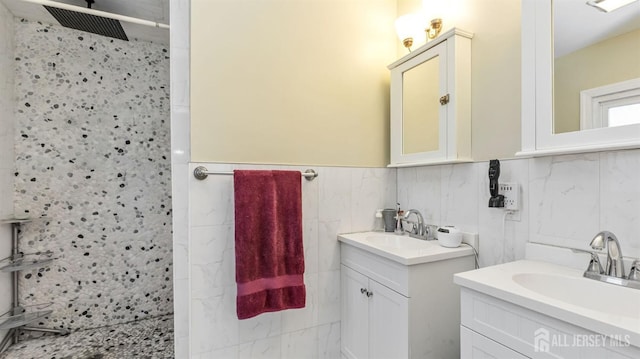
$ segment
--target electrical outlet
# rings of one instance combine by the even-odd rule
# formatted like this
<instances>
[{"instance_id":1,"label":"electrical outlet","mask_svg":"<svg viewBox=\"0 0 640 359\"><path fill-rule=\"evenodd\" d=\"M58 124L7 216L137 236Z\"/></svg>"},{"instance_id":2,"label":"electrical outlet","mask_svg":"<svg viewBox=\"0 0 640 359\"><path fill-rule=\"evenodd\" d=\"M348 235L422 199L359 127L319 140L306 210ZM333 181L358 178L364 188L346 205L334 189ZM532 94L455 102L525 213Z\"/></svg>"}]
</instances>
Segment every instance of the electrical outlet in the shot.
<instances>
[{"instance_id":1,"label":"electrical outlet","mask_svg":"<svg viewBox=\"0 0 640 359\"><path fill-rule=\"evenodd\" d=\"M476 251L479 251L479 237L478 233L471 233L463 232L462 235L463 235L462 242L468 244L476 249Z\"/></svg>"},{"instance_id":2,"label":"electrical outlet","mask_svg":"<svg viewBox=\"0 0 640 359\"><path fill-rule=\"evenodd\" d=\"M519 210L519 196L520 198L519 191L519 183L499 183L499 194L502 194L504 197L504 205L505 203L504 209L509 210Z\"/></svg>"},{"instance_id":3,"label":"electrical outlet","mask_svg":"<svg viewBox=\"0 0 640 359\"><path fill-rule=\"evenodd\" d=\"M520 187L518 183L512 182L514 183L499 183L499 194L502 194L504 197L505 210L515 211L508 215L507 214L507 219L518 221L520 220Z\"/></svg>"}]
</instances>

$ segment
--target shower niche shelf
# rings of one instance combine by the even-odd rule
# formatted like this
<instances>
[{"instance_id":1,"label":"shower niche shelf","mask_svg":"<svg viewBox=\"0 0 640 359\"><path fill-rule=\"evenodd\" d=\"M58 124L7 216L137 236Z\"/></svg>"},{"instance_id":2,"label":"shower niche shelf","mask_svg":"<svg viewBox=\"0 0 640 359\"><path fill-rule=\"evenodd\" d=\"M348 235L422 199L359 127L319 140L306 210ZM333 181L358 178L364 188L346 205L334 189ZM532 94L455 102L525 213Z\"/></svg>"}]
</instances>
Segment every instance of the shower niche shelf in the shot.
<instances>
[{"instance_id":1,"label":"shower niche shelf","mask_svg":"<svg viewBox=\"0 0 640 359\"><path fill-rule=\"evenodd\" d=\"M69 334L69 331L64 329L53 329L27 326L30 324L44 318L53 313L53 310L41 310L52 304L30 306L38 309L32 311L28 311L19 303L19 295L18 280L20 271L46 267L58 258L53 258L53 252L50 251L26 254L20 253L18 249L20 228L21 225L36 220L45 220L48 218L40 217L36 219L24 218L13 218L0 220L0 224L11 224L12 228L12 243L11 256L0 261L0 272L11 273L12 277L12 309L0 317L0 330L9 330L0 344L0 354L10 345L18 343L21 331L33 331L58 334L63 335Z\"/></svg>"}]
</instances>

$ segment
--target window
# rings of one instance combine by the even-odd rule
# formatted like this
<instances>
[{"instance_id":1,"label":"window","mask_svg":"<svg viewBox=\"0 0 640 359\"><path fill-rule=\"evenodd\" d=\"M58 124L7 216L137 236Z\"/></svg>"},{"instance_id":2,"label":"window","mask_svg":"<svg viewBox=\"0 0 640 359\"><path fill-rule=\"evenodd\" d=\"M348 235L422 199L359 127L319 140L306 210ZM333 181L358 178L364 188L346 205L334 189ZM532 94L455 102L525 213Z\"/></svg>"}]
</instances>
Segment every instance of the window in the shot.
<instances>
[{"instance_id":1,"label":"window","mask_svg":"<svg viewBox=\"0 0 640 359\"><path fill-rule=\"evenodd\" d=\"M621 126L640 123L640 78L613 84L581 91L580 96L581 109L580 110L580 122L581 130L586 129Z\"/></svg>"}]
</instances>

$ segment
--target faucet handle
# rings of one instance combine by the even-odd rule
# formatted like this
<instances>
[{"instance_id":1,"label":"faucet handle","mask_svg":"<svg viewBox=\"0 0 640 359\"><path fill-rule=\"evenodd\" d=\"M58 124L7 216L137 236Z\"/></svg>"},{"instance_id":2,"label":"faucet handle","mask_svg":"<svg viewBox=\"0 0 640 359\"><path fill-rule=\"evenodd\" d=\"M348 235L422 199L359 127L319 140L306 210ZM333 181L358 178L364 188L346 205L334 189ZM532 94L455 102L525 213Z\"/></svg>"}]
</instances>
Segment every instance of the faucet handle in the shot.
<instances>
[{"instance_id":1,"label":"faucet handle","mask_svg":"<svg viewBox=\"0 0 640 359\"><path fill-rule=\"evenodd\" d=\"M570 248L573 253L583 253L590 254L591 258L588 266L585 272L585 274L589 273L604 274L605 272L600 262L597 252L574 248Z\"/></svg>"},{"instance_id":2,"label":"faucet handle","mask_svg":"<svg viewBox=\"0 0 640 359\"><path fill-rule=\"evenodd\" d=\"M585 273L589 273L604 274L605 271L601 265L598 255L594 252L588 252L591 254L591 258L588 266L585 272Z\"/></svg>"},{"instance_id":3,"label":"faucet handle","mask_svg":"<svg viewBox=\"0 0 640 359\"><path fill-rule=\"evenodd\" d=\"M598 253L592 252L590 252L591 256L591 260L589 262L589 266L588 266L586 271L590 273L593 273L604 274L604 269L602 269L602 264L600 264L600 258L598 257Z\"/></svg>"},{"instance_id":4,"label":"faucet handle","mask_svg":"<svg viewBox=\"0 0 640 359\"><path fill-rule=\"evenodd\" d=\"M640 261L639 259L635 259L632 264L631 267L628 277L629 280L633 280L640 281Z\"/></svg>"},{"instance_id":5,"label":"faucet handle","mask_svg":"<svg viewBox=\"0 0 640 359\"><path fill-rule=\"evenodd\" d=\"M406 219L403 217L401 220L403 224L402 228L405 232L413 234L418 234L418 223L414 221Z\"/></svg>"}]
</instances>

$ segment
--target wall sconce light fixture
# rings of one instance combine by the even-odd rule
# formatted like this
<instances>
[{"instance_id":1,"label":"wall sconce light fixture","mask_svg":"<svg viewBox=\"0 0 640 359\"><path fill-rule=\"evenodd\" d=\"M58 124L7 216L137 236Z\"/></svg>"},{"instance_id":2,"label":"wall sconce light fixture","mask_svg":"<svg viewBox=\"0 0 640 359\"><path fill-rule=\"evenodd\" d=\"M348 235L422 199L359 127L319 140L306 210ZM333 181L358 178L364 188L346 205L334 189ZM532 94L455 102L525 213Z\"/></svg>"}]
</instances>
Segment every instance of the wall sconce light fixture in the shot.
<instances>
[{"instance_id":1,"label":"wall sconce light fixture","mask_svg":"<svg viewBox=\"0 0 640 359\"><path fill-rule=\"evenodd\" d=\"M430 27L429 27L425 29L426 35L429 40L431 40L437 37L440 33L442 29L442 19L438 18L430 20Z\"/></svg>"},{"instance_id":2,"label":"wall sconce light fixture","mask_svg":"<svg viewBox=\"0 0 640 359\"><path fill-rule=\"evenodd\" d=\"M398 37L404 46L407 50L411 51L411 46L413 46L413 41L417 39L422 33L422 29L424 21L419 14L407 14L401 16L396 20L395 24Z\"/></svg>"},{"instance_id":3,"label":"wall sconce light fixture","mask_svg":"<svg viewBox=\"0 0 640 359\"><path fill-rule=\"evenodd\" d=\"M422 11L424 14L425 19L431 19L430 22L429 27L425 28L426 35L428 40L433 40L439 35L442 29L442 18L448 18L455 13L455 7L456 9L455 1L449 0L422 0Z\"/></svg>"},{"instance_id":4,"label":"wall sconce light fixture","mask_svg":"<svg viewBox=\"0 0 640 359\"><path fill-rule=\"evenodd\" d=\"M432 40L438 36L442 29L442 19L438 18L432 19L430 22L429 27L424 28L424 18L418 14L408 14L400 17L395 21L396 32L405 47L410 51L415 39L419 41L418 39L423 36L422 31L427 34L425 40Z\"/></svg>"},{"instance_id":5,"label":"wall sconce light fixture","mask_svg":"<svg viewBox=\"0 0 640 359\"><path fill-rule=\"evenodd\" d=\"M421 30L423 21L419 14L407 14L398 18L395 22L396 33L403 44L410 52L415 39L417 39L417 36L421 36Z\"/></svg>"}]
</instances>

